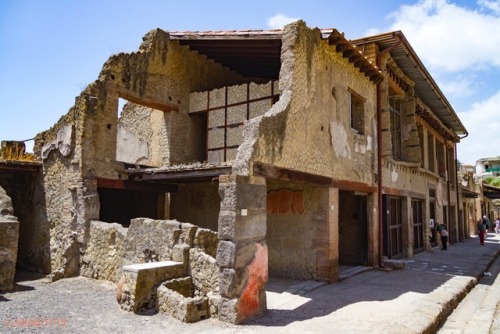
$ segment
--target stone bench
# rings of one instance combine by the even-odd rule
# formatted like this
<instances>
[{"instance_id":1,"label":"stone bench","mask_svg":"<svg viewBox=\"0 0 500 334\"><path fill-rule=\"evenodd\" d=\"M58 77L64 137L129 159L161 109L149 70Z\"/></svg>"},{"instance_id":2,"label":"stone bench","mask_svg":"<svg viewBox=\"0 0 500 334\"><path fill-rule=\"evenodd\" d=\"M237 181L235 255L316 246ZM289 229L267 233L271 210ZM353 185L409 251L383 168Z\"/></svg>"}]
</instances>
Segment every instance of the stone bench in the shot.
<instances>
[{"instance_id":1,"label":"stone bench","mask_svg":"<svg viewBox=\"0 0 500 334\"><path fill-rule=\"evenodd\" d=\"M117 297L122 309L139 313L152 309L157 310L157 288L161 283L174 278L178 278L186 276L186 267L182 262L170 261L164 261L160 262L154 262L126 265L123 268L123 276L121 281L118 285Z\"/></svg>"}]
</instances>

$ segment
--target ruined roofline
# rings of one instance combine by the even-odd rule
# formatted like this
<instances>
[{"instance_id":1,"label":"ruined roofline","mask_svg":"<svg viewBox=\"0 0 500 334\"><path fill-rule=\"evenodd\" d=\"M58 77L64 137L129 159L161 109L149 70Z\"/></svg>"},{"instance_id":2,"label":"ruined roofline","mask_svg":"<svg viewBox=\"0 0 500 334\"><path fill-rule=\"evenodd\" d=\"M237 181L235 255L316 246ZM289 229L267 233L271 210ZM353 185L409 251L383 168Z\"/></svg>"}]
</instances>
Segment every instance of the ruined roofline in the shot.
<instances>
[{"instance_id":1,"label":"ruined roofline","mask_svg":"<svg viewBox=\"0 0 500 334\"><path fill-rule=\"evenodd\" d=\"M402 42L390 51L391 56L396 62L401 69L415 84L415 91L419 97L445 125L451 129L458 135L468 136L468 132L458 117L453 108L432 77L404 35L401 31L394 31L371 36L350 40L355 45L360 46L372 43L376 43L382 51L391 47L400 41Z\"/></svg>"},{"instance_id":2,"label":"ruined roofline","mask_svg":"<svg viewBox=\"0 0 500 334\"><path fill-rule=\"evenodd\" d=\"M227 62L232 64L237 72L252 77L251 73L247 70L249 58L258 61L262 67L267 67L266 71L255 71L255 73L263 73L263 77L270 79L277 79L280 66L281 48L281 40L285 29L275 29L273 30L251 30L203 31L167 32L172 40L177 40L182 44L223 64ZM333 28L320 29L307 27L309 29L319 31L323 40L328 40L329 44L363 74L370 80L376 84L383 80L383 76L378 68L367 59L351 42L344 38L344 34ZM235 48L241 48L241 52L237 52ZM242 61L236 61L239 56Z\"/></svg>"}]
</instances>

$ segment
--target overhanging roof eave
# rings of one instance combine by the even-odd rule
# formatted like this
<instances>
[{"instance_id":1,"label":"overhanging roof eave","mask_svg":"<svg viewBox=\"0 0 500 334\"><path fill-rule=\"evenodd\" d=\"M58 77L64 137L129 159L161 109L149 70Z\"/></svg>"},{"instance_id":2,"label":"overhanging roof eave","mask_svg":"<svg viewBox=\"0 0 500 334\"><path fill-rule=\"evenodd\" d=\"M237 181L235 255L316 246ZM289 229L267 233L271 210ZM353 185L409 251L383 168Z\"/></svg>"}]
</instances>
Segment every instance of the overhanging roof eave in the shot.
<instances>
[{"instance_id":1,"label":"overhanging roof eave","mask_svg":"<svg viewBox=\"0 0 500 334\"><path fill-rule=\"evenodd\" d=\"M458 135L467 135L468 133L465 127L460 120L449 102L421 61L404 35L400 30L357 39L351 41L353 44L358 45L370 43L377 43L382 51L395 44L399 41L398 35L401 37L402 43L390 51L391 56L404 73L415 83L415 90L416 94L432 111L441 121Z\"/></svg>"}]
</instances>

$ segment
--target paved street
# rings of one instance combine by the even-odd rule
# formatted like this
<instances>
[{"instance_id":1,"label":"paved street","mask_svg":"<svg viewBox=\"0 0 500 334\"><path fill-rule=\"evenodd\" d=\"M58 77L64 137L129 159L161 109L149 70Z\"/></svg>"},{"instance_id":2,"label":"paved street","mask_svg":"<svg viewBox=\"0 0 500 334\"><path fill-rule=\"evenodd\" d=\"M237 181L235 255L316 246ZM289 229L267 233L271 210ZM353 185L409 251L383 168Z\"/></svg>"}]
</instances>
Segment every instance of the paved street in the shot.
<instances>
[{"instance_id":1,"label":"paved street","mask_svg":"<svg viewBox=\"0 0 500 334\"><path fill-rule=\"evenodd\" d=\"M29 333L110 333L260 333L264 332L285 333L435 333L446 318L475 285L500 251L500 236L490 233L485 246L480 246L476 237L449 246L447 252L437 248L430 252L424 252L407 261L405 270L396 270L389 272L378 270L365 271L334 284L325 284L314 281L297 281L272 279L268 285L268 301L269 309L265 314L242 325L232 325L212 319L192 324L185 324L161 314L142 316L120 310L115 299L115 286L109 283L82 278L66 279L50 284L44 279L20 281L21 291L0 295L0 332ZM488 295L489 302L478 304L484 309L488 305L490 311L477 314L475 320L484 322L498 312L498 301L500 294L481 293L481 297ZM490 282L490 289L500 289L500 281L496 272L490 276L485 276ZM459 333L457 328L442 333ZM35 323L34 320L46 320L45 324Z\"/></svg>"}]
</instances>

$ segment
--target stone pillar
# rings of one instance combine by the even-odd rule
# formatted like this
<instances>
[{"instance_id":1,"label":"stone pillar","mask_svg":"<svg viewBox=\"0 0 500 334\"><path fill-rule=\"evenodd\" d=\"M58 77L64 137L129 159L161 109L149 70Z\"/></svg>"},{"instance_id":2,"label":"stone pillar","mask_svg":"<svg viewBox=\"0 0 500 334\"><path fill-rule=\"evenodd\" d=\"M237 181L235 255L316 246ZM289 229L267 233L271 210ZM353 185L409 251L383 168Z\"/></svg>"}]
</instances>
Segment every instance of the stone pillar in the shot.
<instances>
[{"instance_id":1,"label":"stone pillar","mask_svg":"<svg viewBox=\"0 0 500 334\"><path fill-rule=\"evenodd\" d=\"M324 201L326 205L320 207L324 209L324 212L317 212L313 215L317 217L313 222L316 227L314 242L316 252L317 278L321 280L332 282L337 282L339 279L339 190L336 188L330 188L325 191Z\"/></svg>"},{"instance_id":2,"label":"stone pillar","mask_svg":"<svg viewBox=\"0 0 500 334\"><path fill-rule=\"evenodd\" d=\"M379 266L379 230L378 207L378 195L376 192L368 195L368 206L367 204L368 213L368 264L372 266Z\"/></svg>"},{"instance_id":3,"label":"stone pillar","mask_svg":"<svg viewBox=\"0 0 500 334\"><path fill-rule=\"evenodd\" d=\"M251 317L264 311L266 307L265 285L268 279L268 249L266 243L266 221L267 217L266 208L266 182L264 178L251 176L224 175L219 177L219 192L221 199L221 206L218 225L219 243L216 258L216 262L220 269L220 296L218 314L219 320L234 323L239 323Z\"/></svg>"},{"instance_id":4,"label":"stone pillar","mask_svg":"<svg viewBox=\"0 0 500 334\"><path fill-rule=\"evenodd\" d=\"M16 217L12 215L14 214L11 198L6 193L3 188L0 187L0 290L9 290L13 289L17 258L19 233L19 223Z\"/></svg>"},{"instance_id":5,"label":"stone pillar","mask_svg":"<svg viewBox=\"0 0 500 334\"><path fill-rule=\"evenodd\" d=\"M401 216L402 222L402 238L403 256L409 257L413 257L413 223L412 204L411 197L401 197L402 201L402 211Z\"/></svg>"}]
</instances>

